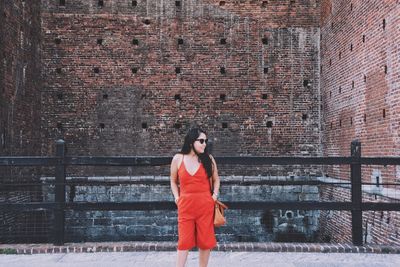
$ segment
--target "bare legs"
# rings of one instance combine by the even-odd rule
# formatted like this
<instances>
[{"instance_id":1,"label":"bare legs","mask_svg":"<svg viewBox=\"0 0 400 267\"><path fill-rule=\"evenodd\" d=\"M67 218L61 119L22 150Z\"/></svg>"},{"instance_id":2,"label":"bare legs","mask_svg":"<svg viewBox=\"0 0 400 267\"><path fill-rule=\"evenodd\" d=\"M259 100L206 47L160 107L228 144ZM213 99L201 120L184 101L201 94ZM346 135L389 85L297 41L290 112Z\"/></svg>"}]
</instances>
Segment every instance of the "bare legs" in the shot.
<instances>
[{"instance_id":1,"label":"bare legs","mask_svg":"<svg viewBox=\"0 0 400 267\"><path fill-rule=\"evenodd\" d=\"M178 250L177 253L177 260L176 267L184 267L186 263L187 258L189 250Z\"/></svg>"},{"instance_id":2,"label":"bare legs","mask_svg":"<svg viewBox=\"0 0 400 267\"><path fill-rule=\"evenodd\" d=\"M206 250L199 249L199 267L207 267L210 255L210 249L206 249Z\"/></svg>"},{"instance_id":3,"label":"bare legs","mask_svg":"<svg viewBox=\"0 0 400 267\"><path fill-rule=\"evenodd\" d=\"M206 250L199 249L199 267L207 267L210 255L210 249L206 249ZM176 267L185 267L186 262L189 250L178 250L177 253L177 260Z\"/></svg>"}]
</instances>

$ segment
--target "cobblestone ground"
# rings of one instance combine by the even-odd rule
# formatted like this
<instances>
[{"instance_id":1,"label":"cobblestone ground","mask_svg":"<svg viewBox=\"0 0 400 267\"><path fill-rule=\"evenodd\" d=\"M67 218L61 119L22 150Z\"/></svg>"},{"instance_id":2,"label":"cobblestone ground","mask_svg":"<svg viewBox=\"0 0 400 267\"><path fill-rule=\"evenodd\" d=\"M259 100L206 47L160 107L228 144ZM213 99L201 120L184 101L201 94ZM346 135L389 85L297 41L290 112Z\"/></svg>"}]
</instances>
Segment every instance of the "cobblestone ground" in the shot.
<instances>
[{"instance_id":1,"label":"cobblestone ground","mask_svg":"<svg viewBox=\"0 0 400 267\"><path fill-rule=\"evenodd\" d=\"M347 253L306 253L244 252L213 252L210 260L209 267L263 267L267 266L280 267L341 267L345 266L356 267L400 267L400 254L371 254L365 253L361 254ZM98 253L37 254L31 255L0 255L0 266L9 267L129 267L137 266L144 267L175 267L175 252L100 252ZM194 251L189 254L187 267L193 267L198 266L198 253Z\"/></svg>"}]
</instances>

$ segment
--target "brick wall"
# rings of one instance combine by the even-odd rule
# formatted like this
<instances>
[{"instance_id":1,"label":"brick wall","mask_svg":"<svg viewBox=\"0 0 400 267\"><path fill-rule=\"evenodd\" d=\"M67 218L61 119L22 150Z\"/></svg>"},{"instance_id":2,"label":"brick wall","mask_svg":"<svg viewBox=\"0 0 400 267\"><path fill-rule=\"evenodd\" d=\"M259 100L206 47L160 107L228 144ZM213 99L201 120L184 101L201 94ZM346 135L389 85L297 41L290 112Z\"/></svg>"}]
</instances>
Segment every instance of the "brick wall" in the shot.
<instances>
[{"instance_id":1,"label":"brick wall","mask_svg":"<svg viewBox=\"0 0 400 267\"><path fill-rule=\"evenodd\" d=\"M66 216L66 242L99 241L123 241L127 240L146 241L177 241L177 210L151 210L149 211L67 211ZM305 242L315 241L317 237L319 211L285 210L272 210L260 208L259 210L237 210L229 209L225 212L228 224L216 230L218 241L223 242L229 242L238 241L243 242L292 241ZM77 185L72 189L67 189L67 200L75 202L116 202L139 201L172 201L172 197L169 184L169 177L134 177L140 181L150 181L152 184L125 184L131 177L90 177L90 181L98 183L94 186ZM319 201L319 191L317 186L279 186L259 185L260 177L246 177L247 185L241 185L242 177L221 177L225 182L221 188L221 201ZM54 188L47 186L43 193L46 201L54 201ZM280 177L279 180L289 180L290 178ZM292 215L285 216L289 211ZM120 183L115 186L116 180Z\"/></svg>"},{"instance_id":2,"label":"brick wall","mask_svg":"<svg viewBox=\"0 0 400 267\"><path fill-rule=\"evenodd\" d=\"M0 1L0 112L0 156L9 155L13 156L24 155L40 155L41 140L40 135L41 89L40 34L40 1L31 0L19 1ZM0 212L0 243L7 242L17 242L21 235L33 237L39 231L40 225L35 223L33 218L41 217L33 212L28 216L24 213ZM39 173L31 168L10 168L0 167L0 178L2 183L19 183L26 180L34 180ZM2 185L0 192L0 201L11 201L15 202L36 201L35 195L26 187L11 191L9 187ZM30 223L26 223L28 218L32 219Z\"/></svg>"},{"instance_id":3,"label":"brick wall","mask_svg":"<svg viewBox=\"0 0 400 267\"><path fill-rule=\"evenodd\" d=\"M400 120L398 114L400 110L398 103L400 95L399 65L400 61L398 44L400 39L399 23L400 8L399 1L323 0L321 4L321 90L323 117L322 123L323 151L325 156L350 155L350 144L353 139L360 139L362 146L362 156L400 156L398 130ZM398 213L392 211L387 217L384 211L382 217L379 212L363 212L365 241L373 243L385 243L398 244L398 234L397 229ZM321 228L334 241L348 241L349 229L341 226L350 224L350 212L322 212L321 217ZM395 166L362 166L362 182L399 183L399 168ZM333 201L342 201L350 198L350 192L341 188L328 188L323 191L322 200L329 198ZM335 166L326 170L327 175L340 179L349 179L349 166ZM390 198L372 194L366 194L364 200L388 202L398 201L398 197ZM384 192L391 188L398 191L398 186L382 186L381 191ZM328 223L323 221L325 217L331 218ZM340 229L334 225L341 225Z\"/></svg>"},{"instance_id":4,"label":"brick wall","mask_svg":"<svg viewBox=\"0 0 400 267\"><path fill-rule=\"evenodd\" d=\"M180 149L183 137L190 125L197 122L210 132L215 155L316 155L320 153L319 126L320 117L319 92L319 33L318 24L319 4L315 1L300 2L286 1L228 1L224 4L219 1L137 1L137 6L132 6L132 1L105 1L102 7L98 6L98 1L65 0L65 6L60 6L58 1L43 1L43 73L45 84L43 91L42 105L47 107L43 112L43 154L54 153L54 140L61 137L66 139L70 154L113 155L171 155Z\"/></svg>"}]
</instances>

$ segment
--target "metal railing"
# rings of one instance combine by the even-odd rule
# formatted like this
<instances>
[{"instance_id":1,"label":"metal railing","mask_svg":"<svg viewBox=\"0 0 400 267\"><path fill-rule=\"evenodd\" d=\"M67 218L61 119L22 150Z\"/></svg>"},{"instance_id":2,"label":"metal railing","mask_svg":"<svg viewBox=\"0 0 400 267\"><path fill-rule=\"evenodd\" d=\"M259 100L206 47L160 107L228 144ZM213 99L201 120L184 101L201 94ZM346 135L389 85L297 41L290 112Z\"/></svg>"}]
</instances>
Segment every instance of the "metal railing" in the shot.
<instances>
[{"instance_id":1,"label":"metal railing","mask_svg":"<svg viewBox=\"0 0 400 267\"><path fill-rule=\"evenodd\" d=\"M56 157L0 157L0 166L55 166L55 202L0 203L0 211L16 211L42 209L54 210L54 244L59 245L64 244L65 210L172 210L176 209L175 203L166 201L103 202L82 202L76 203L66 201L66 186L72 184L66 178L66 166L160 166L169 165L172 157L75 157L66 155L65 144L64 140L57 140L56 145ZM400 211L400 205L395 203L362 202L362 186L361 171L362 165L400 165L400 158L388 157L383 158L361 157L361 143L357 139L351 143L351 157L216 157L218 164L249 165L351 165L351 179L349 185L351 185L351 201L343 202L296 201L251 201L225 202L232 209L253 210L266 209L290 209L313 210L338 210L351 211L352 239L354 245L363 245L362 211ZM319 181L267 181L262 184L275 185L325 185L326 183ZM85 185L93 185L90 181Z\"/></svg>"}]
</instances>

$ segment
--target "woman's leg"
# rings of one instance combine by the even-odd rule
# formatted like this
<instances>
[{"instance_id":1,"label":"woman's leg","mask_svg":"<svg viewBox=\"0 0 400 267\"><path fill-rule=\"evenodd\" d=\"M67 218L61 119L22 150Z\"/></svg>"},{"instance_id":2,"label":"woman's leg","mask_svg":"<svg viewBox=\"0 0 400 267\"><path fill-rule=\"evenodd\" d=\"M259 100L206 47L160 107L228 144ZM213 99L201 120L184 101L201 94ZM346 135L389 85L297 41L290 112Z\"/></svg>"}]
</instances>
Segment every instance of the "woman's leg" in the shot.
<instances>
[{"instance_id":1,"label":"woman's leg","mask_svg":"<svg viewBox=\"0 0 400 267\"><path fill-rule=\"evenodd\" d=\"M199 249L199 267L207 267L210 255L210 249L202 250L204 249Z\"/></svg>"},{"instance_id":2,"label":"woman's leg","mask_svg":"<svg viewBox=\"0 0 400 267\"><path fill-rule=\"evenodd\" d=\"M177 260L176 267L184 267L186 263L187 258L189 250L177 250Z\"/></svg>"}]
</instances>

